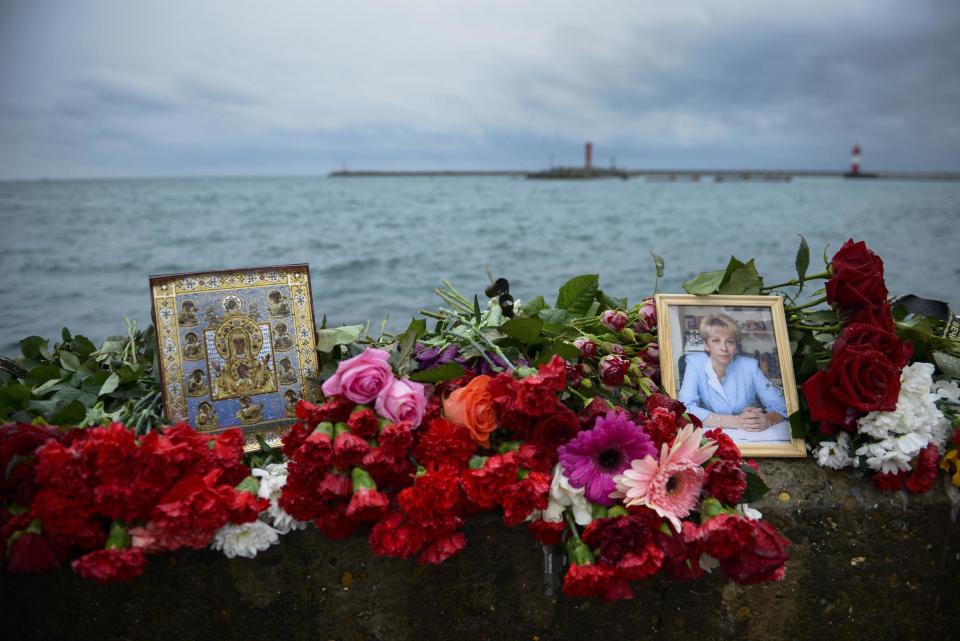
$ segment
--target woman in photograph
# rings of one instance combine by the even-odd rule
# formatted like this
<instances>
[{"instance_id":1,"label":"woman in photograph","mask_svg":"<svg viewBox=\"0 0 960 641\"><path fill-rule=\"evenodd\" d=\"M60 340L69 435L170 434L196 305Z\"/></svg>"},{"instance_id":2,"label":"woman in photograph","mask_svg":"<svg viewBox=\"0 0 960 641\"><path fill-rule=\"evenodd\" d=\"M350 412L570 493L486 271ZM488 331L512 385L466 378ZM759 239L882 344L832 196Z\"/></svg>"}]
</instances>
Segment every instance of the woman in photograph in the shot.
<instances>
[{"instance_id":1,"label":"woman in photograph","mask_svg":"<svg viewBox=\"0 0 960 641\"><path fill-rule=\"evenodd\" d=\"M698 328L704 344L704 353L687 354L685 369L678 400L707 427L735 428L750 432L760 432L785 420L787 413L784 397L780 389L765 377L756 359L739 354L740 328L734 319L723 313L706 315Z\"/></svg>"}]
</instances>

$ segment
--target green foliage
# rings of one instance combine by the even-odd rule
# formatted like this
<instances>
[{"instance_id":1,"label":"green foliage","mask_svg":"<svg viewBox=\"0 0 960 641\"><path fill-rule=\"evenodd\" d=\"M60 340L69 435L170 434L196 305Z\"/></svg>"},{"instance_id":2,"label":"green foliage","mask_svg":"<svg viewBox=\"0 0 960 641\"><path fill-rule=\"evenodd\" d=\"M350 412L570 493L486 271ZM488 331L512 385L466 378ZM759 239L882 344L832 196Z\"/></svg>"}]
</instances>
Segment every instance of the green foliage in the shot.
<instances>
[{"instance_id":1,"label":"green foliage","mask_svg":"<svg viewBox=\"0 0 960 641\"><path fill-rule=\"evenodd\" d=\"M20 340L22 356L14 362L14 366L4 367L4 376L0 381L0 419L29 422L38 420L56 425L85 426L120 421L140 430L162 424L159 384L154 374L155 336L152 326L141 332L134 323L129 323L126 336L112 336L105 340L98 350L87 337L73 335L66 327L61 333L62 340L51 347L49 339L33 336Z\"/></svg>"},{"instance_id":2,"label":"green foliage","mask_svg":"<svg viewBox=\"0 0 960 641\"><path fill-rule=\"evenodd\" d=\"M701 273L681 285L688 293L696 295L709 295L713 294L734 295L760 295L763 282L756 269L753 258L745 263L732 256L726 268L722 270Z\"/></svg>"},{"instance_id":3,"label":"green foliage","mask_svg":"<svg viewBox=\"0 0 960 641\"><path fill-rule=\"evenodd\" d=\"M545 321L540 318L518 317L507 321L499 327L499 331L505 335L516 339L522 343L529 345L535 343L539 337Z\"/></svg>"},{"instance_id":4,"label":"green foliage","mask_svg":"<svg viewBox=\"0 0 960 641\"><path fill-rule=\"evenodd\" d=\"M752 503L762 498L770 489L757 472L747 465L743 465L741 469L746 473L747 486L741 499L742 503Z\"/></svg>"},{"instance_id":5,"label":"green foliage","mask_svg":"<svg viewBox=\"0 0 960 641\"><path fill-rule=\"evenodd\" d=\"M800 238L801 240L795 260L795 266L799 281L799 287L802 289L808 267L809 267L810 256L809 247L805 239L801 234Z\"/></svg>"},{"instance_id":6,"label":"green foliage","mask_svg":"<svg viewBox=\"0 0 960 641\"><path fill-rule=\"evenodd\" d=\"M463 367L457 363L453 362L449 362L426 370L421 370L414 372L410 375L410 380L422 383L429 383L433 384L456 379L461 377L466 373Z\"/></svg>"},{"instance_id":7,"label":"green foliage","mask_svg":"<svg viewBox=\"0 0 960 641\"><path fill-rule=\"evenodd\" d=\"M584 274L573 278L568 281L560 288L555 307L565 311L571 316L583 316L589 311L594 302L599 286L599 276L595 274Z\"/></svg>"},{"instance_id":8,"label":"green foliage","mask_svg":"<svg viewBox=\"0 0 960 641\"><path fill-rule=\"evenodd\" d=\"M324 328L317 331L317 349L319 352L328 353L332 352L335 347L342 345L347 345L358 341L364 329L364 324L354 325L331 328Z\"/></svg>"}]
</instances>

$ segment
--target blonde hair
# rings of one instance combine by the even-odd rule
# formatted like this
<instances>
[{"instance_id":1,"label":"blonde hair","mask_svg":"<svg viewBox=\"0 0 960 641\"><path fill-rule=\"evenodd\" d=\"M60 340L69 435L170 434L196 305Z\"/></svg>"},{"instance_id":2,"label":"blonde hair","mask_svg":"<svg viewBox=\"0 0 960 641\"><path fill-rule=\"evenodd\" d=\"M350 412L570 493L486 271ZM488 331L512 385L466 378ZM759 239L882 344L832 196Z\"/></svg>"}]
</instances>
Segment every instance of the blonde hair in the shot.
<instances>
[{"instance_id":1,"label":"blonde hair","mask_svg":"<svg viewBox=\"0 0 960 641\"><path fill-rule=\"evenodd\" d=\"M699 329L699 332L705 343L715 332L722 331L729 332L739 346L741 332L738 323L732 318L726 314L722 313L716 314L709 314L702 319Z\"/></svg>"}]
</instances>

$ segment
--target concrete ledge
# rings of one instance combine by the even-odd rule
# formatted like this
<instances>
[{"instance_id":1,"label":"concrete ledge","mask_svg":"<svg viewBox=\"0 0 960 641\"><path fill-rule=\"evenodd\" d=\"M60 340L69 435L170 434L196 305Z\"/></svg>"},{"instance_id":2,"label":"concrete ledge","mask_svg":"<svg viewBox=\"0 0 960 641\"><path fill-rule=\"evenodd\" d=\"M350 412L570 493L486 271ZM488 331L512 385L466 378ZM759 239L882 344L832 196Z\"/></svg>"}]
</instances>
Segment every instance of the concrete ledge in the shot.
<instances>
[{"instance_id":1,"label":"concrete ledge","mask_svg":"<svg viewBox=\"0 0 960 641\"><path fill-rule=\"evenodd\" d=\"M616 641L683 639L960 639L960 531L950 519L950 504L941 490L910 500L905 510L901 495L877 492L865 482L821 469L809 460L763 461L762 472L772 491L757 507L795 544L784 582L743 588L713 576L689 585L657 578L631 602L604 604L544 596L542 550L522 528L507 529L493 516L477 519L467 526L468 549L440 567L420 567L411 562L373 557L363 537L332 543L312 528L289 535L255 560L227 559L209 550L154 556L144 577L131 583L101 586L81 581L66 570L39 577L3 575L2 623L8 639L243 639L381 640L385 641L594 639Z\"/></svg>"}]
</instances>

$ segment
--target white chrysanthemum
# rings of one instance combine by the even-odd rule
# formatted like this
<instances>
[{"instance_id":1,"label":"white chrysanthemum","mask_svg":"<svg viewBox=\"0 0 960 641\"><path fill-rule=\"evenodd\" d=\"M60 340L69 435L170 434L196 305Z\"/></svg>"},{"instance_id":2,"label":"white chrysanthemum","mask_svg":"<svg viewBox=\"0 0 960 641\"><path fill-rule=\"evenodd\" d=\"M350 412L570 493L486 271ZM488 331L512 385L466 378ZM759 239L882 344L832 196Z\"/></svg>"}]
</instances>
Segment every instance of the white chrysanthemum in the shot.
<instances>
[{"instance_id":1,"label":"white chrysanthemum","mask_svg":"<svg viewBox=\"0 0 960 641\"><path fill-rule=\"evenodd\" d=\"M287 462L276 464L269 464L264 469L254 468L251 473L259 479L259 486L258 497L270 500L270 506L265 512L261 513L261 519L268 521L279 534L286 534L292 531L306 528L308 524L297 520L280 507L278 502L287 481Z\"/></svg>"},{"instance_id":2,"label":"white chrysanthemum","mask_svg":"<svg viewBox=\"0 0 960 641\"><path fill-rule=\"evenodd\" d=\"M246 558L255 558L259 552L279 542L278 532L272 527L262 521L258 520L238 525L228 523L217 531L211 544L212 549L221 551L229 558L240 556Z\"/></svg>"},{"instance_id":3,"label":"white chrysanthemum","mask_svg":"<svg viewBox=\"0 0 960 641\"><path fill-rule=\"evenodd\" d=\"M955 380L942 380L934 384L933 389L938 396L940 398L953 403L960 403L960 384Z\"/></svg>"},{"instance_id":4,"label":"white chrysanthemum","mask_svg":"<svg viewBox=\"0 0 960 641\"><path fill-rule=\"evenodd\" d=\"M747 503L741 503L736 505L736 510L740 515L749 520L759 521L763 517L762 513L758 510L749 506Z\"/></svg>"},{"instance_id":5,"label":"white chrysanthemum","mask_svg":"<svg viewBox=\"0 0 960 641\"><path fill-rule=\"evenodd\" d=\"M564 509L570 508L576 523L583 526L588 525L592 520L592 512L591 507L585 496L585 488L575 488L570 485L568 480L562 472L562 467L558 463L554 469L554 473L549 495L549 503L542 516L543 520L549 522L561 522Z\"/></svg>"},{"instance_id":6,"label":"white chrysanthemum","mask_svg":"<svg viewBox=\"0 0 960 641\"><path fill-rule=\"evenodd\" d=\"M847 467L856 466L858 463L858 458L850 456L850 438L847 433L841 432L838 436L836 441L821 441L818 446L819 448L816 453L816 457L819 465L821 466L839 470Z\"/></svg>"},{"instance_id":7,"label":"white chrysanthemum","mask_svg":"<svg viewBox=\"0 0 960 641\"><path fill-rule=\"evenodd\" d=\"M929 363L916 363L904 368L901 377L901 387L896 409L891 412L871 412L858 421L859 433L875 438L875 442L868 442L856 450L855 455L866 457L866 463L871 469L887 473L910 470L910 460L914 458L928 445L933 442L942 453L949 429L949 422L936 405L939 394L931 391L933 384L932 377L935 367Z\"/></svg>"}]
</instances>

